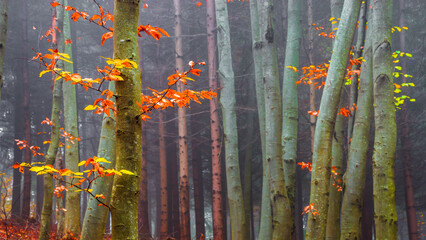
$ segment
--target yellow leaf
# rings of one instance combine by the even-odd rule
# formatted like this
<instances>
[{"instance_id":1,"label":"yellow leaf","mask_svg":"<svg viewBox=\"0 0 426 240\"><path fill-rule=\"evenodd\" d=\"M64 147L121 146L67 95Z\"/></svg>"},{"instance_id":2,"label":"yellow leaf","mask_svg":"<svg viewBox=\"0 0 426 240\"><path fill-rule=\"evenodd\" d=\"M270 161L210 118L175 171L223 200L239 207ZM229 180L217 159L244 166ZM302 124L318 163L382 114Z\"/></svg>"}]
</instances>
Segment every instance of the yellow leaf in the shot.
<instances>
[{"instance_id":1,"label":"yellow leaf","mask_svg":"<svg viewBox=\"0 0 426 240\"><path fill-rule=\"evenodd\" d=\"M104 158L100 158L95 156L94 159L96 162L101 162L110 163L112 162L108 161Z\"/></svg>"},{"instance_id":2,"label":"yellow leaf","mask_svg":"<svg viewBox=\"0 0 426 240\"><path fill-rule=\"evenodd\" d=\"M85 107L84 110L90 111L93 110L97 109L99 106L95 105L89 105Z\"/></svg>"},{"instance_id":3,"label":"yellow leaf","mask_svg":"<svg viewBox=\"0 0 426 240\"><path fill-rule=\"evenodd\" d=\"M74 63L71 61L66 59L61 57L61 58L58 59L71 63Z\"/></svg>"},{"instance_id":4,"label":"yellow leaf","mask_svg":"<svg viewBox=\"0 0 426 240\"><path fill-rule=\"evenodd\" d=\"M412 54L408 53L406 53L406 56L411 58L412 56Z\"/></svg>"},{"instance_id":5,"label":"yellow leaf","mask_svg":"<svg viewBox=\"0 0 426 240\"><path fill-rule=\"evenodd\" d=\"M122 169L124 170L120 170L121 173L129 175L136 175L132 172L127 170Z\"/></svg>"},{"instance_id":6,"label":"yellow leaf","mask_svg":"<svg viewBox=\"0 0 426 240\"><path fill-rule=\"evenodd\" d=\"M328 20L331 21L335 19L335 17L332 17Z\"/></svg>"},{"instance_id":7,"label":"yellow leaf","mask_svg":"<svg viewBox=\"0 0 426 240\"><path fill-rule=\"evenodd\" d=\"M402 29L407 30L408 30L408 27L402 27Z\"/></svg>"},{"instance_id":8,"label":"yellow leaf","mask_svg":"<svg viewBox=\"0 0 426 240\"><path fill-rule=\"evenodd\" d=\"M86 162L86 160L81 161L79 164L78 162L78 166L81 166L85 164Z\"/></svg>"},{"instance_id":9,"label":"yellow leaf","mask_svg":"<svg viewBox=\"0 0 426 240\"><path fill-rule=\"evenodd\" d=\"M39 77L42 77L45 73L50 72L53 70L44 70L40 72Z\"/></svg>"},{"instance_id":10,"label":"yellow leaf","mask_svg":"<svg viewBox=\"0 0 426 240\"><path fill-rule=\"evenodd\" d=\"M337 22L338 21L335 21L331 22L331 24L336 24Z\"/></svg>"}]
</instances>

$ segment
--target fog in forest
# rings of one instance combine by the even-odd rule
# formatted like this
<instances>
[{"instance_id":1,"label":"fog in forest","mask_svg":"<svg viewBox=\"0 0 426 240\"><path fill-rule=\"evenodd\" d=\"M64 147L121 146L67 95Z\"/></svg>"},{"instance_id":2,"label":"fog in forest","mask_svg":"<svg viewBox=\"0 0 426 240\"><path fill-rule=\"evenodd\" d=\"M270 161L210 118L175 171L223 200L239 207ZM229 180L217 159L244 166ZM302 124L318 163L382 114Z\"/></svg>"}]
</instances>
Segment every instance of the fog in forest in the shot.
<instances>
[{"instance_id":1,"label":"fog in forest","mask_svg":"<svg viewBox=\"0 0 426 240\"><path fill-rule=\"evenodd\" d=\"M51 36L46 36L46 31L52 28L53 9L50 0L8 0L6 41L4 45L3 85L1 91L0 124L0 163L1 181L0 217L5 222L19 219L39 223L43 204L43 176L31 171L31 179L25 183L23 174L12 167L15 163L45 161L45 155L33 155L29 148L19 149L17 140L26 140L29 146L41 147L36 152L46 154L49 148L51 125L40 123L51 116L54 72L40 73L47 68L37 60L31 60L39 52L45 54L52 48ZM167 235L180 240L179 211L179 164L180 138L187 144L189 183L190 229L191 239L213 239L212 176L211 100L199 98L200 104L193 101L185 108L187 135L179 138L178 109L176 105L163 110L157 108L146 114L149 118L142 122L142 158L146 166L147 205L139 205L139 214L148 214L150 238L146 238L139 233L139 239L160 239L162 185L160 158L166 156ZM414 208L418 239L426 237L426 179L424 172L426 165L426 103L426 54L426 14L426 0L397 0L393 2L392 27L393 77L396 108L397 139L394 170L396 208L398 223L398 239L409 239L407 208ZM255 80L250 1L227 1L232 63L235 80L235 105L240 183L247 206L246 213L249 239L259 239L262 198L262 138L260 132ZM298 79L297 92L298 110L297 129L297 160L295 164L294 223L294 239L303 239L308 225L308 213L302 213L310 205L311 173L303 164L312 162L311 131L313 111L319 111L326 76L315 78L315 99L310 98L310 87L303 68L312 65L329 64L335 39L328 33L335 32L340 18L332 19L329 0L302 0L300 8L300 33L299 66L296 70ZM202 71L200 76L190 75L185 88L197 91L212 90L218 93L216 110L219 118L219 158L221 162L222 195L225 233L231 240L231 225L229 197L236 189L227 189L227 171L226 160L224 127L220 96L224 88L219 81L221 72L216 71L217 89L210 89L206 16L207 1L180 0L182 56L185 71L190 70L189 61L207 63L194 67ZM164 36L157 40L142 31L138 41L143 95L152 95L152 89L163 90L168 88L168 76L176 73L175 24L175 9L173 0L145 0L140 2L139 24L157 27L165 30L171 37ZM85 78L102 78L97 69L108 65L105 58L113 58L113 38L108 39L101 45L103 35L110 30L98 25L98 19L91 22L80 17L77 21L70 20L72 59L74 72ZM78 140L78 163L97 156L104 114L84 109L95 101L108 86L106 82L98 89L87 89L76 83ZM288 26L288 1L274 1L273 20L280 88L280 94L284 92L282 85L284 71L292 67L285 63ZM363 143L368 145L362 216L363 231L370 232L370 240L374 233L374 223L372 157L374 146L374 114L372 114L370 137ZM350 102L350 80L344 80L343 90L345 111L339 110L343 119L343 165L336 169L331 166L331 180L345 178L349 149L348 126L354 109ZM67 4L91 15L100 14L99 6L113 15L114 0L69 0ZM66 138L61 138L55 165L57 169L65 168ZM64 200L54 197L52 226L58 227L65 218L54 209L59 206L68 209L73 207L58 204ZM80 217L82 224L90 194L83 190L80 194ZM340 180L334 183L339 195L343 196L346 188ZM30 202L30 216L21 217L23 205ZM31 187L30 199L24 197L24 184ZM62 101L60 127L64 126L64 106ZM309 46L309 28L313 34L313 50ZM356 29L352 44L354 54L358 33ZM84 181L80 188L89 188L89 181ZM367 1L367 17L373 1ZM308 9L308 2L313 3L311 17ZM215 69L219 68L221 58L217 57ZM414 202L414 206L406 206L407 199ZM109 219L105 233L111 233ZM81 164L80 171L92 169ZM16 215L12 215L12 204L16 207ZM112 21L106 21L106 27L112 27ZM220 32L215 23L214 34ZM414 195L405 194L411 188ZM216 44L213 53L219 52ZM316 108L310 108L313 100ZM335 132L332 138L338 140ZM408 178L412 186L407 185Z\"/></svg>"}]
</instances>

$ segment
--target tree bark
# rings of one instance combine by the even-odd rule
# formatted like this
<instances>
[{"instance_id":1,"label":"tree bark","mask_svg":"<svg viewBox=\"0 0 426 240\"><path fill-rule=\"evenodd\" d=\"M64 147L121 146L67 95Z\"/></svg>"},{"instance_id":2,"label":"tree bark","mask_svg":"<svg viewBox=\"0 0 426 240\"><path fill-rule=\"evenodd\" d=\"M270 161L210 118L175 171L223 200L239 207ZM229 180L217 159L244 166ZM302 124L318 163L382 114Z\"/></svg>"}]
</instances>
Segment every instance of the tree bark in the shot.
<instances>
[{"instance_id":1,"label":"tree bark","mask_svg":"<svg viewBox=\"0 0 426 240\"><path fill-rule=\"evenodd\" d=\"M220 152L221 154L221 139L219 123L219 107L218 98L213 98L209 100L210 106L210 122L212 158L212 204L213 226L213 240L221 240L225 239L226 229L223 223L225 217L223 208L222 189L222 178ZM207 39L208 57L209 85L210 91L217 91L218 88L216 70L216 45L215 30L216 32L215 23L215 10L214 1L206 1L206 11Z\"/></svg>"},{"instance_id":2,"label":"tree bark","mask_svg":"<svg viewBox=\"0 0 426 240\"><path fill-rule=\"evenodd\" d=\"M53 90L52 111L50 120L52 121L51 132L50 134L51 138L51 142L48 149L45 159L46 159L46 165L52 165L54 164L59 145L60 112L61 107L62 89L62 78L53 82L54 85ZM49 240L50 227L51 223L52 208L53 196L53 178L49 174L45 174L43 183L44 185L44 191L43 206L40 221L40 231L39 240ZM56 29L56 22L57 18L56 11L54 8L52 19L52 29ZM56 40L55 34L53 38L53 48L55 48ZM57 77L54 75L53 79Z\"/></svg>"},{"instance_id":3,"label":"tree bark","mask_svg":"<svg viewBox=\"0 0 426 240\"><path fill-rule=\"evenodd\" d=\"M357 20L359 9L361 4L361 0L347 0L344 4L338 31L333 48L333 52L324 90L322 97L316 129L313 159L313 166L311 184L310 202L319 214L315 215L310 213L308 219L308 226L306 234L306 239L325 239L328 207L328 200L330 176L332 140L342 85L348 58Z\"/></svg>"},{"instance_id":4,"label":"tree bark","mask_svg":"<svg viewBox=\"0 0 426 240\"><path fill-rule=\"evenodd\" d=\"M84 217L81 235L81 240L102 239L104 235L109 211L105 206L98 206L99 202L93 197L89 197L85 216ZM115 139L115 117L112 115L109 116L104 114L102 122L101 132L97 157L104 158L111 163L102 163L102 166L106 169L110 169L115 167L116 156ZM105 198L100 200L109 205L111 196L113 177L100 177L93 184L93 194L103 194ZM109 86L109 90L115 92L115 83L110 82Z\"/></svg>"},{"instance_id":5,"label":"tree bark","mask_svg":"<svg viewBox=\"0 0 426 240\"><path fill-rule=\"evenodd\" d=\"M295 191L295 182L297 154L298 106L298 91L296 83L298 79L298 73L291 69L286 68L290 66L297 68L299 67L300 29L300 8L301 0L288 0L288 21L285 60L285 69L284 67L282 102L283 109L281 142L282 148L282 156L286 189L290 207L290 217L287 218L288 223L292 228L292 236L294 233L294 221L295 213L294 209Z\"/></svg>"},{"instance_id":6,"label":"tree bark","mask_svg":"<svg viewBox=\"0 0 426 240\"><path fill-rule=\"evenodd\" d=\"M397 235L397 219L395 198L394 165L396 146L396 128L393 79L392 72L393 68L391 44L392 10L392 0L374 0L372 9L373 13L372 17L373 35L373 69L374 89L375 133L373 163L373 189L375 216L375 227L377 239L394 239Z\"/></svg>"},{"instance_id":7,"label":"tree bark","mask_svg":"<svg viewBox=\"0 0 426 240\"><path fill-rule=\"evenodd\" d=\"M269 192L269 171L265 148L265 101L263 80L262 55L262 47L260 31L258 6L257 1L250 1L250 17L251 23L253 62L254 62L255 80L256 95L258 119L262 148L262 165L263 167L262 184L261 212L258 239L271 239L272 227L271 210Z\"/></svg>"},{"instance_id":8,"label":"tree bark","mask_svg":"<svg viewBox=\"0 0 426 240\"><path fill-rule=\"evenodd\" d=\"M259 13L259 22L262 45L263 71L263 76L265 96L265 146L266 158L268 163L269 173L269 181L270 199L272 214L272 234L271 239L291 239L292 225L288 219L292 219L290 206L285 184L283 165L281 150L281 99L277 61L276 44L274 35L273 16L273 1L258 1Z\"/></svg>"},{"instance_id":9,"label":"tree bark","mask_svg":"<svg viewBox=\"0 0 426 240\"><path fill-rule=\"evenodd\" d=\"M308 10L308 57L310 66L315 64L314 57L313 52L314 54L314 38L313 5L313 0L308 0L307 4ZM310 130L310 138L311 154L313 154L314 148L315 129L316 125L316 116L312 115L309 116ZM312 111L316 111L316 102L315 85L311 84L309 84L309 110Z\"/></svg>"},{"instance_id":10,"label":"tree bark","mask_svg":"<svg viewBox=\"0 0 426 240\"><path fill-rule=\"evenodd\" d=\"M77 138L78 136L78 128L77 105L75 85L67 83L63 84L64 118L64 127L66 132ZM64 234L68 234L68 232L76 236L80 235L80 192L76 192L77 188L70 188L66 195L65 202L65 207L67 210L65 213L65 223ZM74 172L79 172L79 143L76 139L72 141L65 141L65 159L64 164L66 168ZM63 18L63 38L57 39L61 42L57 45L63 46L66 39L71 39L70 22L68 11L64 11ZM72 53L71 44L66 44L63 48L65 53L69 55L72 60ZM73 73L74 71L72 63L64 62L64 70ZM67 0L64 0L64 4L67 5Z\"/></svg>"},{"instance_id":11,"label":"tree bark","mask_svg":"<svg viewBox=\"0 0 426 240\"><path fill-rule=\"evenodd\" d=\"M140 115L140 109L136 103L140 100L141 86L140 68L125 69L121 70L121 75L124 80L116 82L117 108L116 133L116 167L117 171L126 170L134 173L136 175L115 175L113 185L111 203L112 233L112 239L138 239L138 200L142 159L142 125ZM114 58L121 59L129 59L139 64L138 45L138 37L137 32L139 12L139 0L115 0L114 9Z\"/></svg>"},{"instance_id":12,"label":"tree bark","mask_svg":"<svg viewBox=\"0 0 426 240\"><path fill-rule=\"evenodd\" d=\"M202 160L200 153L199 146L193 142L192 149L192 160L194 192L194 206L195 214L196 230L196 234L195 239L202 239L203 235L205 238L205 233L204 218L205 220L204 211L204 198L203 191L204 193L203 183L202 168L203 170L202 164Z\"/></svg>"},{"instance_id":13,"label":"tree bark","mask_svg":"<svg viewBox=\"0 0 426 240\"><path fill-rule=\"evenodd\" d=\"M236 104L235 95L234 74L232 66L232 62L228 16L227 6L225 0L217 0L215 4L217 31L218 62L219 62L218 74L222 87L220 100L222 108L224 134L225 150L226 175L227 181L228 200L231 222L231 239L249 239L249 229L244 210L244 202L241 183L238 150L238 138L236 116Z\"/></svg>"}]
</instances>

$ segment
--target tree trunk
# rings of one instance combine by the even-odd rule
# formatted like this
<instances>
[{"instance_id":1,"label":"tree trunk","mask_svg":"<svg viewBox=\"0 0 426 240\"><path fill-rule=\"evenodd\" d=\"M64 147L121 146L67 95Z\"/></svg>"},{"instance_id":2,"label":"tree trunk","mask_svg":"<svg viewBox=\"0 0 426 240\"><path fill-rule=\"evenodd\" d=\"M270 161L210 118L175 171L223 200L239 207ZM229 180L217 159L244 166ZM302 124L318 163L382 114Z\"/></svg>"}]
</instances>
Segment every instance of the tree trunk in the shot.
<instances>
[{"instance_id":1,"label":"tree trunk","mask_svg":"<svg viewBox=\"0 0 426 240\"><path fill-rule=\"evenodd\" d=\"M139 193L138 216L138 229L139 239L146 240L152 240L151 231L151 223L149 219L149 210L148 204L149 200L148 191L148 172L147 165L146 146L146 133L144 130L146 124L142 122L142 130L143 134L142 139L142 161L141 168Z\"/></svg>"},{"instance_id":2,"label":"tree trunk","mask_svg":"<svg viewBox=\"0 0 426 240\"><path fill-rule=\"evenodd\" d=\"M394 165L396 146L396 128L393 79L392 72L393 68L391 44L392 12L392 0L374 0L372 9L373 43L373 69L374 89L375 133L373 163L373 188L375 221L376 239L394 239L397 235L397 219L395 198Z\"/></svg>"},{"instance_id":3,"label":"tree trunk","mask_svg":"<svg viewBox=\"0 0 426 240\"><path fill-rule=\"evenodd\" d=\"M24 138L31 147L31 131L30 96L30 88L28 72L28 61L22 61L23 94L24 92L23 99L24 123ZM30 215L31 193L31 174L29 169L24 169L24 176L22 209L21 218L25 220L25 219L29 219ZM28 44L27 27L27 17L22 21L22 39L24 43L22 48L24 55L22 56L27 57ZM31 153L30 149L24 149L24 162L31 164ZM23 16L27 16L27 2L25 1L22 6Z\"/></svg>"},{"instance_id":4,"label":"tree trunk","mask_svg":"<svg viewBox=\"0 0 426 240\"><path fill-rule=\"evenodd\" d=\"M215 4L217 31L218 59L219 64L218 73L222 88L220 100L222 108L225 149L225 157L228 199L231 222L231 239L249 239L249 229L244 210L244 202L241 183L238 150L238 138L236 116L236 107L234 78L234 74L232 66L232 61L230 40L230 36L227 6L225 0L217 0Z\"/></svg>"},{"instance_id":5,"label":"tree trunk","mask_svg":"<svg viewBox=\"0 0 426 240\"><path fill-rule=\"evenodd\" d=\"M262 53L262 47L260 31L258 7L257 1L250 1L250 15L251 23L253 62L254 62L255 80L257 109L262 149L262 165L263 167L262 184L261 212L258 239L271 239L272 227L271 210L269 192L269 171L265 148L265 101L263 80Z\"/></svg>"},{"instance_id":6,"label":"tree trunk","mask_svg":"<svg viewBox=\"0 0 426 240\"><path fill-rule=\"evenodd\" d=\"M158 111L159 143L159 147L160 169L160 175L161 193L160 202L161 200L160 223L160 240L167 239L168 235L169 235L168 230L168 191L168 186L167 182L168 178L167 170L168 171L167 161L167 157L165 135L165 130L164 115L163 111Z\"/></svg>"},{"instance_id":7,"label":"tree trunk","mask_svg":"<svg viewBox=\"0 0 426 240\"><path fill-rule=\"evenodd\" d=\"M178 174L177 151L176 136L172 133L167 142L171 142L167 147L167 156L168 162L167 166L168 176L167 183L168 181L168 213L169 225L168 229L170 237L175 237L173 238L179 239L180 235L180 230L179 207L179 197ZM170 122L167 127L168 128L168 132L172 132L176 129L176 125L173 119L176 119L175 111L168 111L169 115Z\"/></svg>"},{"instance_id":8,"label":"tree trunk","mask_svg":"<svg viewBox=\"0 0 426 240\"><path fill-rule=\"evenodd\" d=\"M313 166L311 184L310 202L319 214L314 215L310 213L308 219L308 226L306 234L306 239L325 239L328 207L328 200L330 176L332 140L334 131L334 127L339 104L340 94L351 45L356 25L359 9L361 4L361 0L347 0L344 4L338 31L333 48L333 52L324 90L322 97L316 128L313 158Z\"/></svg>"},{"instance_id":9,"label":"tree trunk","mask_svg":"<svg viewBox=\"0 0 426 240\"><path fill-rule=\"evenodd\" d=\"M269 173L269 182L270 198L272 214L272 234L271 239L291 239L292 223L288 219L292 219L290 206L285 184L282 156L281 153L281 133L282 128L281 121L281 99L277 61L276 45L274 36L273 17L273 5L272 1L258 1L259 13L259 22L262 45L263 72L263 76L265 96L265 146L266 158L268 163Z\"/></svg>"},{"instance_id":10,"label":"tree trunk","mask_svg":"<svg viewBox=\"0 0 426 240\"><path fill-rule=\"evenodd\" d=\"M221 161L220 157L221 149L221 141L219 122L219 107L218 98L213 98L209 101L210 105L210 117L212 160L212 204L213 226L213 240L225 240L226 227L222 224L225 217L223 208L222 189L222 182ZM206 1L206 7L207 15L206 13L207 37L208 58L209 78L209 85L210 91L217 91L218 86L217 82L216 67L216 45L215 30L216 32L215 23L215 10L214 1Z\"/></svg>"},{"instance_id":11,"label":"tree trunk","mask_svg":"<svg viewBox=\"0 0 426 240\"><path fill-rule=\"evenodd\" d=\"M403 121L400 121L401 131L400 138L402 147L401 151L404 164L405 192L405 198L407 221L408 224L409 240L415 240L419 239L417 224L416 211L415 198L412 175L411 172L412 167L411 160L411 145L409 137L410 133L410 127L409 114L407 104L403 104L401 107L401 111L400 116ZM405 10L404 1L399 0L399 9L401 13L399 17L399 26L405 26ZM400 36L400 48L404 51L406 47L405 40L405 32L401 32L399 36ZM401 62L402 69L405 71L407 70L406 61L402 57ZM402 82L407 84L407 78L403 76Z\"/></svg>"},{"instance_id":12,"label":"tree trunk","mask_svg":"<svg viewBox=\"0 0 426 240\"><path fill-rule=\"evenodd\" d=\"M200 153L199 146L193 142L192 149L192 167L193 172L194 206L195 213L196 231L196 235L195 239L203 239L200 237L205 236L205 232L204 219L205 219L204 212L204 198L203 191L204 193L203 183L202 168L203 170L202 164L202 160Z\"/></svg>"},{"instance_id":13,"label":"tree trunk","mask_svg":"<svg viewBox=\"0 0 426 240\"><path fill-rule=\"evenodd\" d=\"M66 132L77 138L78 136L78 129L77 106L75 85L66 82L63 86L64 112L64 127ZM77 188L70 188L66 195L65 202L65 207L67 210L65 213L65 223L64 234L71 233L75 236L80 235L80 192L76 192ZM64 164L66 168L74 172L79 172L79 142L75 140L72 141L65 141L65 159ZM68 11L64 11L63 18L63 38L58 40L60 41L58 45L64 45L64 41L67 39L71 39L70 24L69 14ZM65 53L69 55L72 60L72 44L66 44L63 48ZM64 62L64 70L73 73L74 71L72 63ZM67 5L67 0L65 0L63 4Z\"/></svg>"},{"instance_id":14,"label":"tree trunk","mask_svg":"<svg viewBox=\"0 0 426 240\"><path fill-rule=\"evenodd\" d=\"M310 65L314 65L315 61L314 60L314 38L313 5L313 0L308 0L308 27L309 25L308 32L308 55L309 63ZM312 115L309 116L310 130L310 138L311 154L313 154L314 148L315 129L316 125L316 116ZM316 102L315 85L311 84L309 84L309 110L312 111L316 111Z\"/></svg>"},{"instance_id":15,"label":"tree trunk","mask_svg":"<svg viewBox=\"0 0 426 240\"><path fill-rule=\"evenodd\" d=\"M81 237L82 240L102 239L104 235L109 211L105 206L98 206L99 202L94 198L90 196L88 202L83 222ZM115 139L115 118L113 115L109 116L104 114L102 122L101 132L97 157L104 158L111 163L101 163L105 169L110 169L115 167L116 156ZM93 194L103 194L105 198L100 200L109 205L111 196L113 177L100 177L92 184ZM115 83L110 81L109 90L115 92Z\"/></svg>"},{"instance_id":16,"label":"tree trunk","mask_svg":"<svg viewBox=\"0 0 426 240\"><path fill-rule=\"evenodd\" d=\"M372 122L373 90L372 67L372 50L371 41L368 39L362 52L364 52L363 57L366 61L362 63L361 70L359 88L356 90L358 95L357 100L358 111L355 117L352 141L350 145L347 167L344 179L344 194L342 202L341 219L341 239L360 239L361 235L361 219L364 217L362 212L363 206L363 197L365 190L366 168L369 143L371 122ZM368 38L371 38L371 25L367 34ZM352 81L358 81L355 77Z\"/></svg>"},{"instance_id":17,"label":"tree trunk","mask_svg":"<svg viewBox=\"0 0 426 240\"><path fill-rule=\"evenodd\" d=\"M7 28L8 8L8 0L2 0L4 1L0 1L0 102L1 100L1 90L3 86L3 70L4 64L5 48L6 38Z\"/></svg>"},{"instance_id":18,"label":"tree trunk","mask_svg":"<svg viewBox=\"0 0 426 240\"><path fill-rule=\"evenodd\" d=\"M286 67L290 66L298 68L299 66L300 30L300 8L301 0L288 0L288 27L286 44L285 67L284 69L282 101L283 110L281 142L282 148L282 156L286 188L290 207L290 217L287 218L290 226L292 226L292 234L294 234L294 222L295 210L294 212L296 163L297 159L297 147L298 113L298 94L296 82L298 79L298 73Z\"/></svg>"},{"instance_id":19,"label":"tree trunk","mask_svg":"<svg viewBox=\"0 0 426 240\"><path fill-rule=\"evenodd\" d=\"M62 88L62 80L60 79L53 82L54 86L53 90L52 111L50 120L52 121L51 132L50 134L51 138L51 142L48 149L45 159L46 159L46 164L52 165L54 164L59 145L60 112L61 108ZM53 178L49 174L45 174L43 183L44 185L44 192L43 205L40 222L40 231L39 240L49 240L50 227L51 221L52 210L53 194ZM57 17L55 7L53 11L52 22L52 29L56 29L56 23ZM54 44L53 48L55 48L56 42L56 38L54 34L52 43ZM57 77L54 75L53 79Z\"/></svg>"},{"instance_id":20,"label":"tree trunk","mask_svg":"<svg viewBox=\"0 0 426 240\"><path fill-rule=\"evenodd\" d=\"M178 139L179 147L179 191L180 213L180 240L188 240L191 238L190 227L190 216L189 181L189 173L187 128L186 117L186 108L182 107L178 109L178 129L179 135ZM184 72L182 35L181 16L181 11L180 0L174 0L175 16L175 43L176 65L176 69L180 72ZM185 88L183 83L179 82L177 86L178 91L184 91Z\"/></svg>"},{"instance_id":21,"label":"tree trunk","mask_svg":"<svg viewBox=\"0 0 426 240\"><path fill-rule=\"evenodd\" d=\"M121 70L121 75L124 80L116 83L117 107L116 134L116 167L117 171L126 170L134 173L136 175L130 175L124 174L121 176L115 175L113 185L111 203L112 231L112 239L138 239L138 200L142 159L142 125L140 116L140 107L136 104L140 99L141 88L140 68L125 69ZM121 59L129 59L139 64L138 45L138 37L137 32L139 12L139 0L115 0L114 9L114 58Z\"/></svg>"}]
</instances>

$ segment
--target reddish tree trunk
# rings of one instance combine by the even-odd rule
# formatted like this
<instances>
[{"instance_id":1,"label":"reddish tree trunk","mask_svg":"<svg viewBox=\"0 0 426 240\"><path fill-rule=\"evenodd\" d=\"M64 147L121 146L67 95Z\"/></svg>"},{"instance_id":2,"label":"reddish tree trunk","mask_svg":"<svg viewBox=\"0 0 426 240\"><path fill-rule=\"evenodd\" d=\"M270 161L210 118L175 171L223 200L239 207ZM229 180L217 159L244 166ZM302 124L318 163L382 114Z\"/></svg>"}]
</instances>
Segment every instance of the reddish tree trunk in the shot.
<instances>
[{"instance_id":1,"label":"reddish tree trunk","mask_svg":"<svg viewBox=\"0 0 426 240\"><path fill-rule=\"evenodd\" d=\"M147 183L148 179L147 172L147 166L146 145L146 135L143 135L142 140L142 147L143 145L142 154L142 164L141 171L140 188L139 197L138 216L139 214L138 223L138 229L139 239L146 240L150 240L152 239L151 235L149 218L148 211L148 189ZM145 127L145 123L143 123L142 132Z\"/></svg>"},{"instance_id":2,"label":"reddish tree trunk","mask_svg":"<svg viewBox=\"0 0 426 240\"><path fill-rule=\"evenodd\" d=\"M192 163L194 191L194 201L196 228L196 238L197 240L201 239L201 236L205 236L204 215L204 202L203 187L202 164L202 158L200 157L199 146L198 147L193 140L192 151Z\"/></svg>"},{"instance_id":3,"label":"reddish tree trunk","mask_svg":"<svg viewBox=\"0 0 426 240\"><path fill-rule=\"evenodd\" d=\"M212 161L212 201L213 223L213 240L221 240L226 239L226 229L224 224L225 218L223 200L224 199L222 195L223 192L222 185L221 161L220 156L221 149L219 121L218 113L219 109L218 98L214 98L210 100L210 115L211 137ZM215 27L215 8L214 1L206 1L207 19L206 23L207 27L208 60L209 76L209 87L211 91L217 90L216 63L216 50Z\"/></svg>"},{"instance_id":4,"label":"reddish tree trunk","mask_svg":"<svg viewBox=\"0 0 426 240\"><path fill-rule=\"evenodd\" d=\"M161 197L161 201L160 224L160 239L162 240L167 238L168 234L168 194L167 189L168 187L167 182L168 178L167 169L168 171L167 164L166 147L165 136L165 132L164 115L163 111L158 112L159 121L158 119L159 129L159 147L160 169Z\"/></svg>"}]
</instances>

